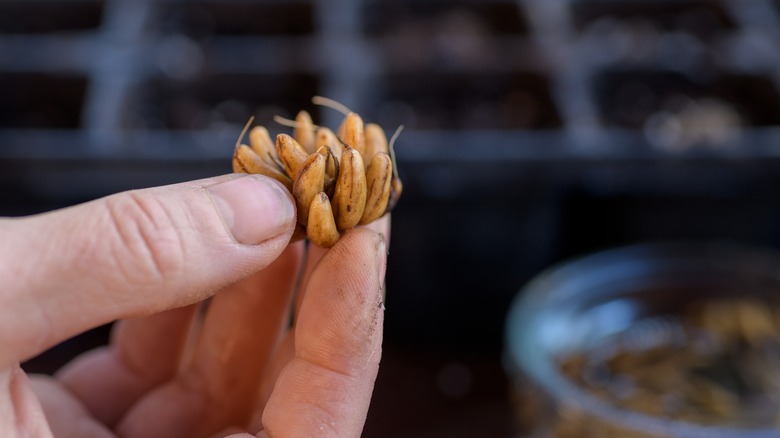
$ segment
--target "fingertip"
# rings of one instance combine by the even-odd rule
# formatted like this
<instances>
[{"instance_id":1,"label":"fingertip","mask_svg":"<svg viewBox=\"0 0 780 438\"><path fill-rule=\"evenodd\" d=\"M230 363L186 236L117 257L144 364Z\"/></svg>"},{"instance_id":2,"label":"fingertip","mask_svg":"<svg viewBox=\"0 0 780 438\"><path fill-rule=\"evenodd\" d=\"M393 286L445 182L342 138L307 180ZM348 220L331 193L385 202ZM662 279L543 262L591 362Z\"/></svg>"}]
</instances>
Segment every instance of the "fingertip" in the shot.
<instances>
[{"instance_id":1,"label":"fingertip","mask_svg":"<svg viewBox=\"0 0 780 438\"><path fill-rule=\"evenodd\" d=\"M295 222L295 207L290 194L279 182L262 175L247 175L225 181L206 187L226 227L238 243L255 245L281 235L287 235L288 239L292 233Z\"/></svg>"},{"instance_id":2,"label":"fingertip","mask_svg":"<svg viewBox=\"0 0 780 438\"><path fill-rule=\"evenodd\" d=\"M387 252L387 238L381 226L374 227L364 226L351 229L344 233L340 240L330 249L339 252L345 252L358 251L363 252L365 256L382 258Z\"/></svg>"},{"instance_id":3,"label":"fingertip","mask_svg":"<svg viewBox=\"0 0 780 438\"><path fill-rule=\"evenodd\" d=\"M390 240L391 228L391 214L386 214L380 218L364 226L380 234L384 239L386 247L388 245Z\"/></svg>"}]
</instances>

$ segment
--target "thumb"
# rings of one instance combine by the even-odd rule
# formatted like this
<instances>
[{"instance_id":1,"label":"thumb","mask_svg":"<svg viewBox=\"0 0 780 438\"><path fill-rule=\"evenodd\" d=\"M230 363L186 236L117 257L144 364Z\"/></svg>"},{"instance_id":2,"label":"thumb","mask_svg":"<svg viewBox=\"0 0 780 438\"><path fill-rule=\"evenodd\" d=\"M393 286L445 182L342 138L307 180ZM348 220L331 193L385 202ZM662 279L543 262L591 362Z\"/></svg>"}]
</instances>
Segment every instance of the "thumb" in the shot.
<instances>
[{"instance_id":1,"label":"thumb","mask_svg":"<svg viewBox=\"0 0 780 438\"><path fill-rule=\"evenodd\" d=\"M294 227L294 205L289 194L282 185L264 176L236 174L162 187L122 193L77 206L41 215L17 219L0 219L0 301L0 366L28 358L59 341L85 330L120 318L141 316L203 300L221 288L265 267L278 256L288 243Z\"/></svg>"}]
</instances>

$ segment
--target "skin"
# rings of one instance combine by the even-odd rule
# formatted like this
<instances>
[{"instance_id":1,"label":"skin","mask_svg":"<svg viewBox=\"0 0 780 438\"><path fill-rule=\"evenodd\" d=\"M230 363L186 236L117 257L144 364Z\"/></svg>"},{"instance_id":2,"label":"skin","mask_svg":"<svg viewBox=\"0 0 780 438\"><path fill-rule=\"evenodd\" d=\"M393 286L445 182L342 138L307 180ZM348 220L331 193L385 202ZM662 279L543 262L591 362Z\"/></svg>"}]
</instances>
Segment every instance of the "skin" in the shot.
<instances>
[{"instance_id":1,"label":"skin","mask_svg":"<svg viewBox=\"0 0 780 438\"><path fill-rule=\"evenodd\" d=\"M0 219L0 278L5 286L0 292L0 431L11 436L56 437L357 437L361 435L381 355L384 280L388 219L348 231L331 249L304 249L303 242L287 245L295 223L293 201L279 183L259 175L229 175L200 181L119 194L67 209L21 219ZM18 364L77 333L115 320L111 344L78 357L53 376L26 376Z\"/></svg>"}]
</instances>

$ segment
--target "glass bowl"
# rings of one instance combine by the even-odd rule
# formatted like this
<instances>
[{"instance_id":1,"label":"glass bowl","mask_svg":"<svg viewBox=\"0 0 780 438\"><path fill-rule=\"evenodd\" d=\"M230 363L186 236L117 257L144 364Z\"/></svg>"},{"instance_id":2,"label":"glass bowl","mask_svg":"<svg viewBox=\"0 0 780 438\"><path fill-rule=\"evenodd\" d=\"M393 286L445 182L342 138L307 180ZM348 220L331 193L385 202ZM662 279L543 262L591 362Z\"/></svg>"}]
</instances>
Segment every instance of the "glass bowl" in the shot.
<instances>
[{"instance_id":1,"label":"glass bowl","mask_svg":"<svg viewBox=\"0 0 780 438\"><path fill-rule=\"evenodd\" d=\"M525 437L602 437L757 438L780 437L780 255L771 251L725 243L642 244L598 253L552 268L533 279L518 295L512 305L506 323L506 367L511 378L518 432Z\"/></svg>"}]
</instances>

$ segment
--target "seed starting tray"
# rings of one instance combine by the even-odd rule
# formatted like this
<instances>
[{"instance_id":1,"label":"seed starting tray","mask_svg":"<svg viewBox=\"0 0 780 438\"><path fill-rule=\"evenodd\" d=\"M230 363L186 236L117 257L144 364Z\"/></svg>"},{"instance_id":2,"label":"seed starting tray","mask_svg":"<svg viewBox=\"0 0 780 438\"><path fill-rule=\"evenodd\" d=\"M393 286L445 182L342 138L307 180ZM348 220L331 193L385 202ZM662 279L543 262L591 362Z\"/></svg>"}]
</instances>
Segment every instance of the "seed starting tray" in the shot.
<instances>
[{"instance_id":1,"label":"seed starting tray","mask_svg":"<svg viewBox=\"0 0 780 438\"><path fill-rule=\"evenodd\" d=\"M0 184L4 215L25 214L78 202L122 190L174 182L229 172L234 141L250 115L273 130L272 115L292 117L299 108L309 109L317 123L338 124L339 113L311 105L311 95L335 98L391 132L400 124L407 126L395 149L406 190L396 213L388 284L393 291L389 303L409 318L388 320L388 336L441 346L497 346L507 303L525 279L561 258L606 246L643 239L716 236L779 245L780 121L780 0L632 0L444 1L380 0L258 1L4 0L0 2Z\"/></svg>"}]
</instances>

